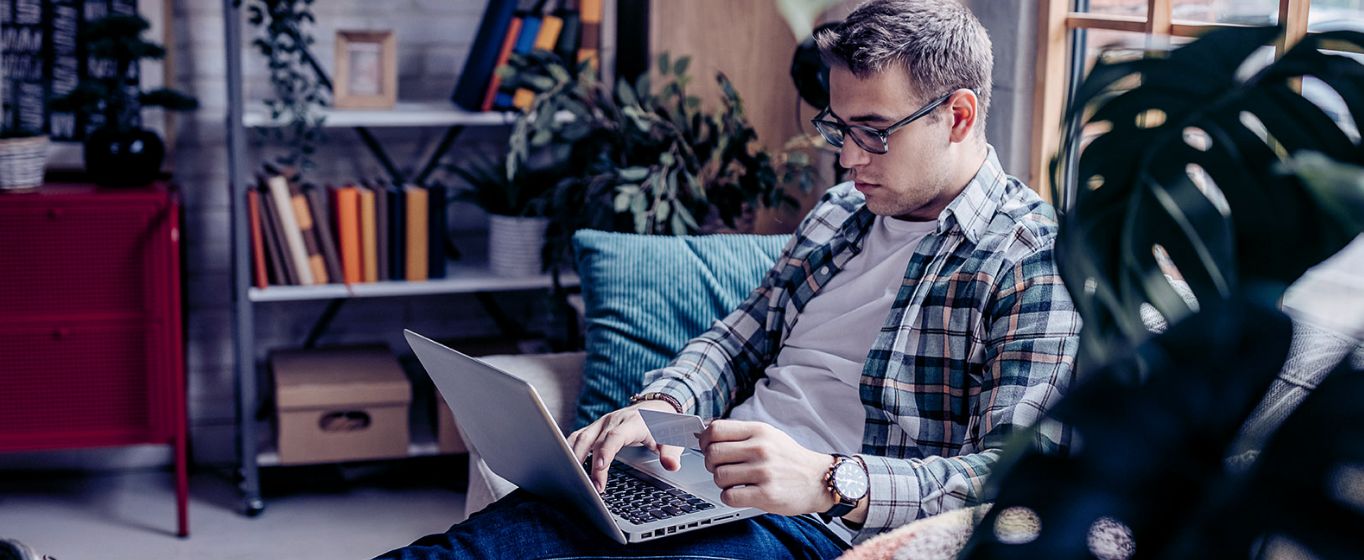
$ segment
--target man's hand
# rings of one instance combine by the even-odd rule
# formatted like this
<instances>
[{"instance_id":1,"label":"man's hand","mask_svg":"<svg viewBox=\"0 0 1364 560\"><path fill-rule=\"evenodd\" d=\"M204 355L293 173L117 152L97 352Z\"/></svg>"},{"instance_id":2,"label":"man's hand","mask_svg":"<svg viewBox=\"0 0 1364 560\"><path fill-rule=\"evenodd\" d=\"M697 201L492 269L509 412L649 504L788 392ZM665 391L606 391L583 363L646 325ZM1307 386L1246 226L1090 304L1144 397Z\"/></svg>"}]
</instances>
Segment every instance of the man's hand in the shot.
<instances>
[{"instance_id":1,"label":"man's hand","mask_svg":"<svg viewBox=\"0 0 1364 560\"><path fill-rule=\"evenodd\" d=\"M825 486L824 477L832 464L833 456L804 448L785 433L765 423L730 420L715 420L700 436L700 445L705 457L706 468L713 474L715 483L722 488L721 500L732 507L753 507L771 513L787 516L828 511L835 503L835 499Z\"/></svg>"},{"instance_id":2,"label":"man's hand","mask_svg":"<svg viewBox=\"0 0 1364 560\"><path fill-rule=\"evenodd\" d=\"M683 448L656 444L638 412L639 408L670 412L677 412L669 403L659 400L646 400L634 405L606 414L591 424L572 433L568 438L568 442L579 463L585 462L589 454L594 458L588 473L599 493L605 490L608 468L619 451L626 446L644 445L656 451L660 457L660 463L666 470L675 471L680 467Z\"/></svg>"}]
</instances>

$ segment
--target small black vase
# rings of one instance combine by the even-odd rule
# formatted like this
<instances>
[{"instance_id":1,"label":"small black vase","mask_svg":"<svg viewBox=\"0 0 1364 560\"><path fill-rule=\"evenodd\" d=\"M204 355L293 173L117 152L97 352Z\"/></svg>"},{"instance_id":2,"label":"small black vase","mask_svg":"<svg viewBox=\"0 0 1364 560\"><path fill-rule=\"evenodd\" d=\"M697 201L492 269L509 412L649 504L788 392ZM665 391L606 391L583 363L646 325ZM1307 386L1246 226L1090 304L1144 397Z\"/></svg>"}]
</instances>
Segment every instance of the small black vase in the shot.
<instances>
[{"instance_id":1,"label":"small black vase","mask_svg":"<svg viewBox=\"0 0 1364 560\"><path fill-rule=\"evenodd\" d=\"M141 186L149 184L158 177L165 152L164 144L155 132L141 128L120 129L113 127L102 127L90 133L84 143L84 160L87 173L96 184L104 186Z\"/></svg>"}]
</instances>

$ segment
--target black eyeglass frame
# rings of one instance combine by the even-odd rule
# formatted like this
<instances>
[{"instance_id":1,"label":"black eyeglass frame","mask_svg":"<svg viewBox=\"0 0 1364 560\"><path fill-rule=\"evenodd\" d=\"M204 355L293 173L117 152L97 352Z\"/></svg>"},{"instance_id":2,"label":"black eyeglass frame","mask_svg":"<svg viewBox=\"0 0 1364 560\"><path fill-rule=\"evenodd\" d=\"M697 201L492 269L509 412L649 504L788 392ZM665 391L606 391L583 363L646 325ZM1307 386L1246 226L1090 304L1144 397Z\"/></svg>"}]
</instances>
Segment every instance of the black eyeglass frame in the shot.
<instances>
[{"instance_id":1,"label":"black eyeglass frame","mask_svg":"<svg viewBox=\"0 0 1364 560\"><path fill-rule=\"evenodd\" d=\"M929 114L944 103L961 88L947 93L930 102L903 119L883 129L857 124L848 124L838 121L824 119L833 113L827 106L811 120L812 124L821 135L830 145L841 149L844 143L842 139L835 140L828 131L824 129L822 125L831 127L840 134L841 138L851 137L856 144L867 152L879 155L883 155L889 152L889 138L891 134ZM874 135L882 141L879 147L868 146L856 135L849 135L850 129L857 129Z\"/></svg>"}]
</instances>

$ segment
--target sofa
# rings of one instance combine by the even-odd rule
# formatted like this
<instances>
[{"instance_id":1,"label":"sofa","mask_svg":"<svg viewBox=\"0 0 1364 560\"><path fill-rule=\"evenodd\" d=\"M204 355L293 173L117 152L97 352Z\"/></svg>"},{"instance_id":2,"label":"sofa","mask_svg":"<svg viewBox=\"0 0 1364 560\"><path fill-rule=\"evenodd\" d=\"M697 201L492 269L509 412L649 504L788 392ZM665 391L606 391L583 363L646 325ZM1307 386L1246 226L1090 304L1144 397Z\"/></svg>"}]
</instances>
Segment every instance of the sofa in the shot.
<instances>
[{"instance_id":1,"label":"sofa","mask_svg":"<svg viewBox=\"0 0 1364 560\"><path fill-rule=\"evenodd\" d=\"M759 278L777 254L784 240L772 238L761 240L762 250L753 251L747 264L738 267L734 251L722 251L725 266L752 269L738 272L740 277L726 279L713 277L712 259L702 254L709 248L688 245L689 240L598 233L575 237L583 296L569 301L578 311L587 334L587 351L538 355L493 355L481 359L516 376L523 378L536 388L549 412L565 435L585 422L579 396L600 396L603 390L584 391L584 371L591 375L594 368L647 371L632 363L595 363L613 358L603 348L629 346L619 336L604 336L604 331L650 331L611 315L621 311L605 301L600 281L617 282L621 279L592 272L594 267L626 267L650 271L648 263L633 262L643 251L665 252L669 259L678 260L678 247L696 257L689 265L694 270L670 273L671 284L687 283L679 277L692 272L701 278L706 290L728 291L727 297L712 300L701 315L716 314L715 309L726 309L746 295L746 289L738 289L747 279ZM1330 367L1345 357L1364 368L1364 347L1358 337L1364 335L1364 323L1341 329L1338 325L1321 326L1319 319L1304 311L1309 301L1290 298L1285 310L1294 318L1294 334L1289 360L1266 396L1243 429L1243 441L1259 441L1279 424L1330 370ZM920 520L857 545L844 557L858 560L864 558L955 558L988 506L960 510ZM469 446L469 475L465 512L470 516L515 489L514 485L494 473L482 461L477 450ZM661 336L669 341L656 347L660 355L655 360L667 360L663 348L677 348L716 317L697 320L675 332ZM1122 558L1132 543L1116 530L1101 539L1104 549ZM753 243L756 236L712 236L715 245ZM1338 293L1333 298L1335 304L1364 310L1364 294L1352 294L1354 300L1342 302ZM1312 293L1328 289L1319 282L1303 282L1292 294ZM598 410L608 410L619 404L631 391L619 392L614 403L599 403ZM1158 317L1143 317L1153 331L1163 330L1163 322ZM606 295L605 299L626 297L638 285L629 283L623 294ZM625 308L638 306L637 296L615 303ZM602 245L618 245L608 249L616 255L602 258Z\"/></svg>"},{"instance_id":2,"label":"sofa","mask_svg":"<svg viewBox=\"0 0 1364 560\"><path fill-rule=\"evenodd\" d=\"M528 355L498 355L479 358L488 363L524 379L535 388L549 412L564 433L568 433L572 424L579 391L581 386L583 365L586 355L583 351L567 353ZM467 443L470 439L464 436L464 440L469 448L468 485L465 507L466 517L480 511L493 502L515 490L516 486L492 472L481 459L477 450Z\"/></svg>"}]
</instances>

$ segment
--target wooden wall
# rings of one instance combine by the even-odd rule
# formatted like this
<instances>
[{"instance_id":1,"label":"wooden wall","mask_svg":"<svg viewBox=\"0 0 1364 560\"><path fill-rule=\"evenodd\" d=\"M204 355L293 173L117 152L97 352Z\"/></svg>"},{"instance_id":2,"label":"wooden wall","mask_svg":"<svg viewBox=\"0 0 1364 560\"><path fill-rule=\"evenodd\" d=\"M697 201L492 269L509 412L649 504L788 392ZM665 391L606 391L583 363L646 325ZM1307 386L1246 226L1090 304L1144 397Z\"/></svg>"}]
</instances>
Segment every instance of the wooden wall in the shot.
<instances>
[{"instance_id":1,"label":"wooden wall","mask_svg":"<svg viewBox=\"0 0 1364 560\"><path fill-rule=\"evenodd\" d=\"M819 110L802 103L799 122L796 113L797 94L789 74L790 63L797 43L789 28L776 9L774 0L659 0L650 4L650 49L654 61L659 53L668 52L673 56L689 55L693 58L689 71L693 78L691 92L702 98L709 108L719 101L719 89L714 79L716 71L723 71L734 84L744 103L744 108L762 143L771 150L780 150L788 139L802 132L813 132L806 123ZM824 184L805 197L802 210L759 214L757 230L766 233L790 232L828 184ZM821 167L828 168L833 160L829 158Z\"/></svg>"}]
</instances>

